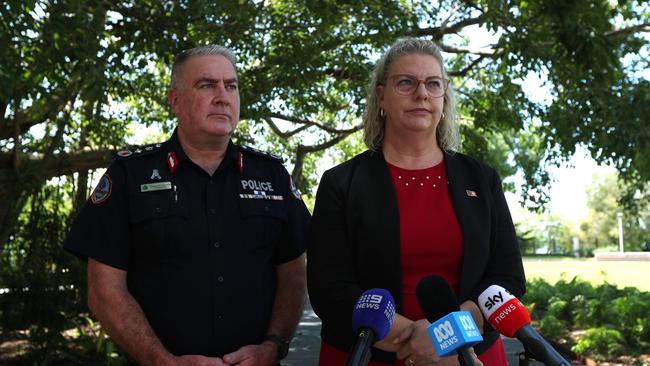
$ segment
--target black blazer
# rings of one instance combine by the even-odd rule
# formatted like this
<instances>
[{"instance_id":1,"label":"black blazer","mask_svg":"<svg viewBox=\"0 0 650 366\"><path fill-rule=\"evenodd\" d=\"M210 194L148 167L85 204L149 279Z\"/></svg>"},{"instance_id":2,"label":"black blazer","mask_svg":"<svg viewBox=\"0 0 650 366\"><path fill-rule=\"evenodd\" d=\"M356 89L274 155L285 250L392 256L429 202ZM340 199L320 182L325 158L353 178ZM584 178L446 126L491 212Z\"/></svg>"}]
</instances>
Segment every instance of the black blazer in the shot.
<instances>
[{"instance_id":1,"label":"black blazer","mask_svg":"<svg viewBox=\"0 0 650 366\"><path fill-rule=\"evenodd\" d=\"M324 173L319 186L311 226L311 240L307 253L308 288L311 304L322 321L321 335L324 341L345 352L350 350L356 340L351 325L352 309L361 293L370 288L385 288L394 296L399 314L402 308L402 288L401 281L399 215L396 195L385 160L381 152L366 151ZM470 299L478 304L478 295L490 285L497 284L507 289L520 299L525 291L525 279L521 257L513 223L503 193L499 176L494 169L461 153L445 154L444 159L447 169L449 193L463 234L464 249L460 279L459 303ZM474 347L479 355L499 337L486 322L484 342ZM388 361L395 359L393 354L373 349L373 359Z\"/></svg>"}]
</instances>

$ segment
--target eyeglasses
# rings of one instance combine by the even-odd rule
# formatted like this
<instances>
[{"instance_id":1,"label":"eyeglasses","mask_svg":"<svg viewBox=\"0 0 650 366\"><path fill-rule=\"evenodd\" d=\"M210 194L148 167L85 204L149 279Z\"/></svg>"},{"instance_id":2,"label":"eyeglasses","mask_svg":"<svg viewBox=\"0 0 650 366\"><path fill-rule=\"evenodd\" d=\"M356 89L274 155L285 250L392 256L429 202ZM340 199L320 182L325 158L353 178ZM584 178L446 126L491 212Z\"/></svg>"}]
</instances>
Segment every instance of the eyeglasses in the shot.
<instances>
[{"instance_id":1,"label":"eyeglasses","mask_svg":"<svg viewBox=\"0 0 650 366\"><path fill-rule=\"evenodd\" d=\"M430 96L435 98L442 97L447 89L450 81L439 77L431 77L424 79L419 79L412 75L404 74L398 74L388 77L393 80L393 85L397 93L404 95L412 95L419 86L421 82L424 83L425 88Z\"/></svg>"}]
</instances>

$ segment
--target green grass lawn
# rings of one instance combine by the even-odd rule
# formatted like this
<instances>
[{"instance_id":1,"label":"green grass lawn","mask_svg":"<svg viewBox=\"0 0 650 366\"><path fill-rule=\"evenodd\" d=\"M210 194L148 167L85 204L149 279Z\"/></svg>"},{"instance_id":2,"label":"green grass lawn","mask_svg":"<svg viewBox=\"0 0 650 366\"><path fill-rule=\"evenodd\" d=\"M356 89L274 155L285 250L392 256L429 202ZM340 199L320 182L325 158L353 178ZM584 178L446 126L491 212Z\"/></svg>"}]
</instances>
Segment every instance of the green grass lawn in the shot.
<instances>
[{"instance_id":1,"label":"green grass lawn","mask_svg":"<svg viewBox=\"0 0 650 366\"><path fill-rule=\"evenodd\" d=\"M650 291L650 262L646 261L597 261L592 258L586 259L552 258L526 257L523 262L527 279L537 278L541 278L553 285L562 278L569 280L576 276L595 285L607 282L615 285L620 288L627 287L635 287L643 291Z\"/></svg>"}]
</instances>

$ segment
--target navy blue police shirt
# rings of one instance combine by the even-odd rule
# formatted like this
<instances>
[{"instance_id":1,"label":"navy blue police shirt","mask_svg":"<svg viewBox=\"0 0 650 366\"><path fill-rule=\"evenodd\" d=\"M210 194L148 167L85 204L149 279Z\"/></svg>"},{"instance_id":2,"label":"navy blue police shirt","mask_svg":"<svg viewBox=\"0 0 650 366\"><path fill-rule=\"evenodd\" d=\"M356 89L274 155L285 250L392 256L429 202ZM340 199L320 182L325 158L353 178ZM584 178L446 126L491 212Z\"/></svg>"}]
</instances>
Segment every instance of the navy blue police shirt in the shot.
<instances>
[{"instance_id":1,"label":"navy blue police shirt","mask_svg":"<svg viewBox=\"0 0 650 366\"><path fill-rule=\"evenodd\" d=\"M89 258L127 272L128 290L140 305L153 329L166 348L175 355L194 354L220 357L245 345L261 343L267 331L276 289L275 266L295 259L304 252L310 215L279 159L259 151L230 143L218 170L211 176L191 161L183 151L175 132L167 142L132 151L122 151L106 172L76 219L64 244L66 249L83 258Z\"/></svg>"}]
</instances>

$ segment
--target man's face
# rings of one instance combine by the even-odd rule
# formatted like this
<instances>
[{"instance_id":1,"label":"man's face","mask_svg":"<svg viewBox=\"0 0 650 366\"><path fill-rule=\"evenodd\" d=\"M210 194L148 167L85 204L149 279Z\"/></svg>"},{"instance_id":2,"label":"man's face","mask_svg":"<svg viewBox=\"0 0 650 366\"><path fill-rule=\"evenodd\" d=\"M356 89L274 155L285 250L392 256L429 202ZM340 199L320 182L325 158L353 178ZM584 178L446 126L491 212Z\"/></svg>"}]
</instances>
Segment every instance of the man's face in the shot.
<instances>
[{"instance_id":1,"label":"man's face","mask_svg":"<svg viewBox=\"0 0 650 366\"><path fill-rule=\"evenodd\" d=\"M172 109L179 119L179 129L190 139L197 140L207 137L229 137L234 131L239 120L240 100L236 73L233 66L227 58L217 55L191 57L187 60L178 71L177 85L169 91L168 98Z\"/></svg>"}]
</instances>

